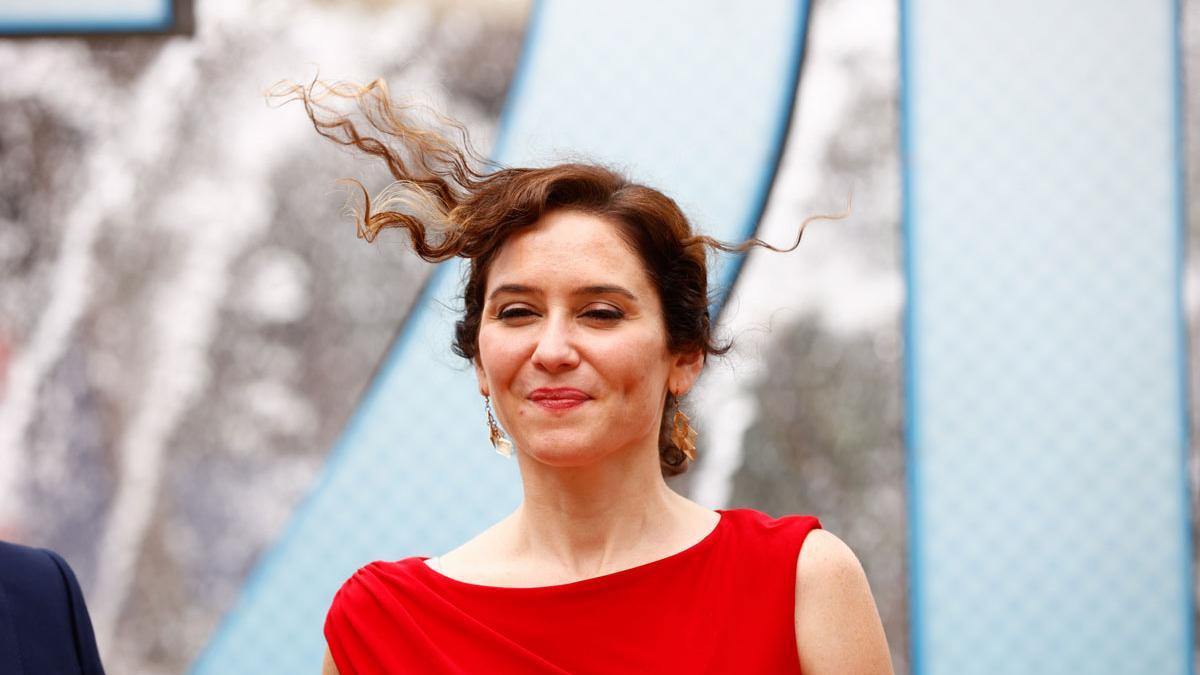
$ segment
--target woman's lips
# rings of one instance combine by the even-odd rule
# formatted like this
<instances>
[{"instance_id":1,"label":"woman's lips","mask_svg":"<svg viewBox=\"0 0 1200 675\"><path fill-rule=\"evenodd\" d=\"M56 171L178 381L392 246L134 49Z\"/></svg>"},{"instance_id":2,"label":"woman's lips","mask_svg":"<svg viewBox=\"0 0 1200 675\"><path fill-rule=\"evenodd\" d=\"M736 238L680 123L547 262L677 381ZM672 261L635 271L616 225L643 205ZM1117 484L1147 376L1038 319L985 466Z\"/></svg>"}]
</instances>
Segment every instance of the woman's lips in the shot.
<instances>
[{"instance_id":1,"label":"woman's lips","mask_svg":"<svg viewBox=\"0 0 1200 675\"><path fill-rule=\"evenodd\" d=\"M549 410L567 410L580 406L592 397L583 392L572 388L540 388L533 391L529 396L529 400L540 407Z\"/></svg>"}]
</instances>

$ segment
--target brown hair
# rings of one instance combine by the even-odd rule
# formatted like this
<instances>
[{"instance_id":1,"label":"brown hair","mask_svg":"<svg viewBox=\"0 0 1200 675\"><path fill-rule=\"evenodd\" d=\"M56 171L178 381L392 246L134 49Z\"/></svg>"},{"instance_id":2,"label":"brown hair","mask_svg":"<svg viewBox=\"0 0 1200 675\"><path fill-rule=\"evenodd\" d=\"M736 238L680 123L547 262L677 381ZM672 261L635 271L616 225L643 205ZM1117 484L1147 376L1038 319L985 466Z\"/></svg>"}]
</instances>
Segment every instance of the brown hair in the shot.
<instances>
[{"instance_id":1,"label":"brown hair","mask_svg":"<svg viewBox=\"0 0 1200 675\"><path fill-rule=\"evenodd\" d=\"M553 209L572 209L599 216L615 224L631 249L639 256L662 303L669 349L675 353L701 351L704 355L725 353L730 347L715 342L708 306L706 248L729 252L760 246L780 252L796 249L808 222L828 216L814 216L802 222L794 245L782 250L755 238L733 246L694 232L676 202L657 190L630 181L616 171L595 164L569 163L543 168L509 168L484 159L472 149L464 126L425 109L393 102L382 79L363 86L345 83L279 84L271 92L272 99L301 100L317 131L326 138L383 160L395 181L373 200L359 181L349 180L362 192L363 208L354 212L358 236L370 242L384 229L399 228L408 231L414 251L423 259L435 263L457 256L470 260L469 271L463 292L464 311L456 326L453 350L466 359L475 360L487 275L491 262L510 235L530 226ZM661 468L665 477L682 473L689 466L684 452L673 443L664 410L659 444ZM387 141L368 134L347 114L338 114L322 102L330 98L353 100L367 125ZM418 120L422 112L433 120Z\"/></svg>"}]
</instances>

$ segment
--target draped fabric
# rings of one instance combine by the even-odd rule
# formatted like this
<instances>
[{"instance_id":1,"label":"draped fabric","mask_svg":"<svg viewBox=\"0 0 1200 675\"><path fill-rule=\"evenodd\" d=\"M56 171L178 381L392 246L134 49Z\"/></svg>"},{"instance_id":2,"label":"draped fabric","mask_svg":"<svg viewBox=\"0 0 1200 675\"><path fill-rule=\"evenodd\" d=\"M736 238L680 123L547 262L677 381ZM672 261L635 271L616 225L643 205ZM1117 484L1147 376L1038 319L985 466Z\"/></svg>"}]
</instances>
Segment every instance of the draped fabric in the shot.
<instances>
[{"instance_id":1,"label":"draped fabric","mask_svg":"<svg viewBox=\"0 0 1200 675\"><path fill-rule=\"evenodd\" d=\"M528 588L484 586L455 580L430 568L422 555L391 562L375 561L359 569L337 592L325 620L325 637L340 675L373 675L387 673L515 673L560 674L613 673L800 673L794 628L796 560L806 535L821 524L815 516L792 515L775 518L754 509L724 509L715 529L691 547L659 560L605 575L566 584Z\"/></svg>"}]
</instances>

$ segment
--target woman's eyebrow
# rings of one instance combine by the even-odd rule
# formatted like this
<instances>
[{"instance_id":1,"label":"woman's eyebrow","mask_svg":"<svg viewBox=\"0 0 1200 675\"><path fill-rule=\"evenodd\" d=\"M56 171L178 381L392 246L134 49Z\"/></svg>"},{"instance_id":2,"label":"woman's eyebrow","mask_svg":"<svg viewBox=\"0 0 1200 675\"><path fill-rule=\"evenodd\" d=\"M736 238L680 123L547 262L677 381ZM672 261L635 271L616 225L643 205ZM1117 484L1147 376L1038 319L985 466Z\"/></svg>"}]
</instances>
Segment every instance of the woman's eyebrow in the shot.
<instances>
[{"instance_id":1,"label":"woman's eyebrow","mask_svg":"<svg viewBox=\"0 0 1200 675\"><path fill-rule=\"evenodd\" d=\"M494 298L498 295L505 293L521 294L522 293L531 293L535 291L535 289L529 286L511 283L497 286L488 297L489 300Z\"/></svg>"},{"instance_id":2,"label":"woman's eyebrow","mask_svg":"<svg viewBox=\"0 0 1200 675\"><path fill-rule=\"evenodd\" d=\"M601 284L585 286L575 289L573 295L592 295L615 294L623 296L635 301L637 300L637 296L627 289L619 285ZM492 299L501 294L507 293L518 294L535 293L538 289L522 284L509 283L497 286L487 298Z\"/></svg>"},{"instance_id":3,"label":"woman's eyebrow","mask_svg":"<svg viewBox=\"0 0 1200 675\"><path fill-rule=\"evenodd\" d=\"M591 285L580 288L575 291L575 295L587 295L616 294L624 296L631 300L637 300L637 297L630 291L622 286L614 285Z\"/></svg>"}]
</instances>

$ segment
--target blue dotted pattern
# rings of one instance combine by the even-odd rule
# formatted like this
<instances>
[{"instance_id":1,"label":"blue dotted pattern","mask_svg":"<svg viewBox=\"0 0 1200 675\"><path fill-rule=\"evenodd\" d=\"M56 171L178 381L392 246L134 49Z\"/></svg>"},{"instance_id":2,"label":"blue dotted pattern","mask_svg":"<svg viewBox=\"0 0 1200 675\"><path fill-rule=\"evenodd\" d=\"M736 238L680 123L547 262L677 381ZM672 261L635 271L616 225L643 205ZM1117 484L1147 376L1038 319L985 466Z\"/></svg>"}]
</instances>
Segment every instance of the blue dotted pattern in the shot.
<instances>
[{"instance_id":1,"label":"blue dotted pattern","mask_svg":"<svg viewBox=\"0 0 1200 675\"><path fill-rule=\"evenodd\" d=\"M1021 0L999 3L911 0L904 5L903 35L908 311L908 398L914 672L925 674L1022 673L1192 673L1192 586L1186 468L1187 437L1186 346L1182 320L1180 134L1178 118L1179 54L1175 36L1178 8L1168 0L1134 3Z\"/></svg>"}]
</instances>

